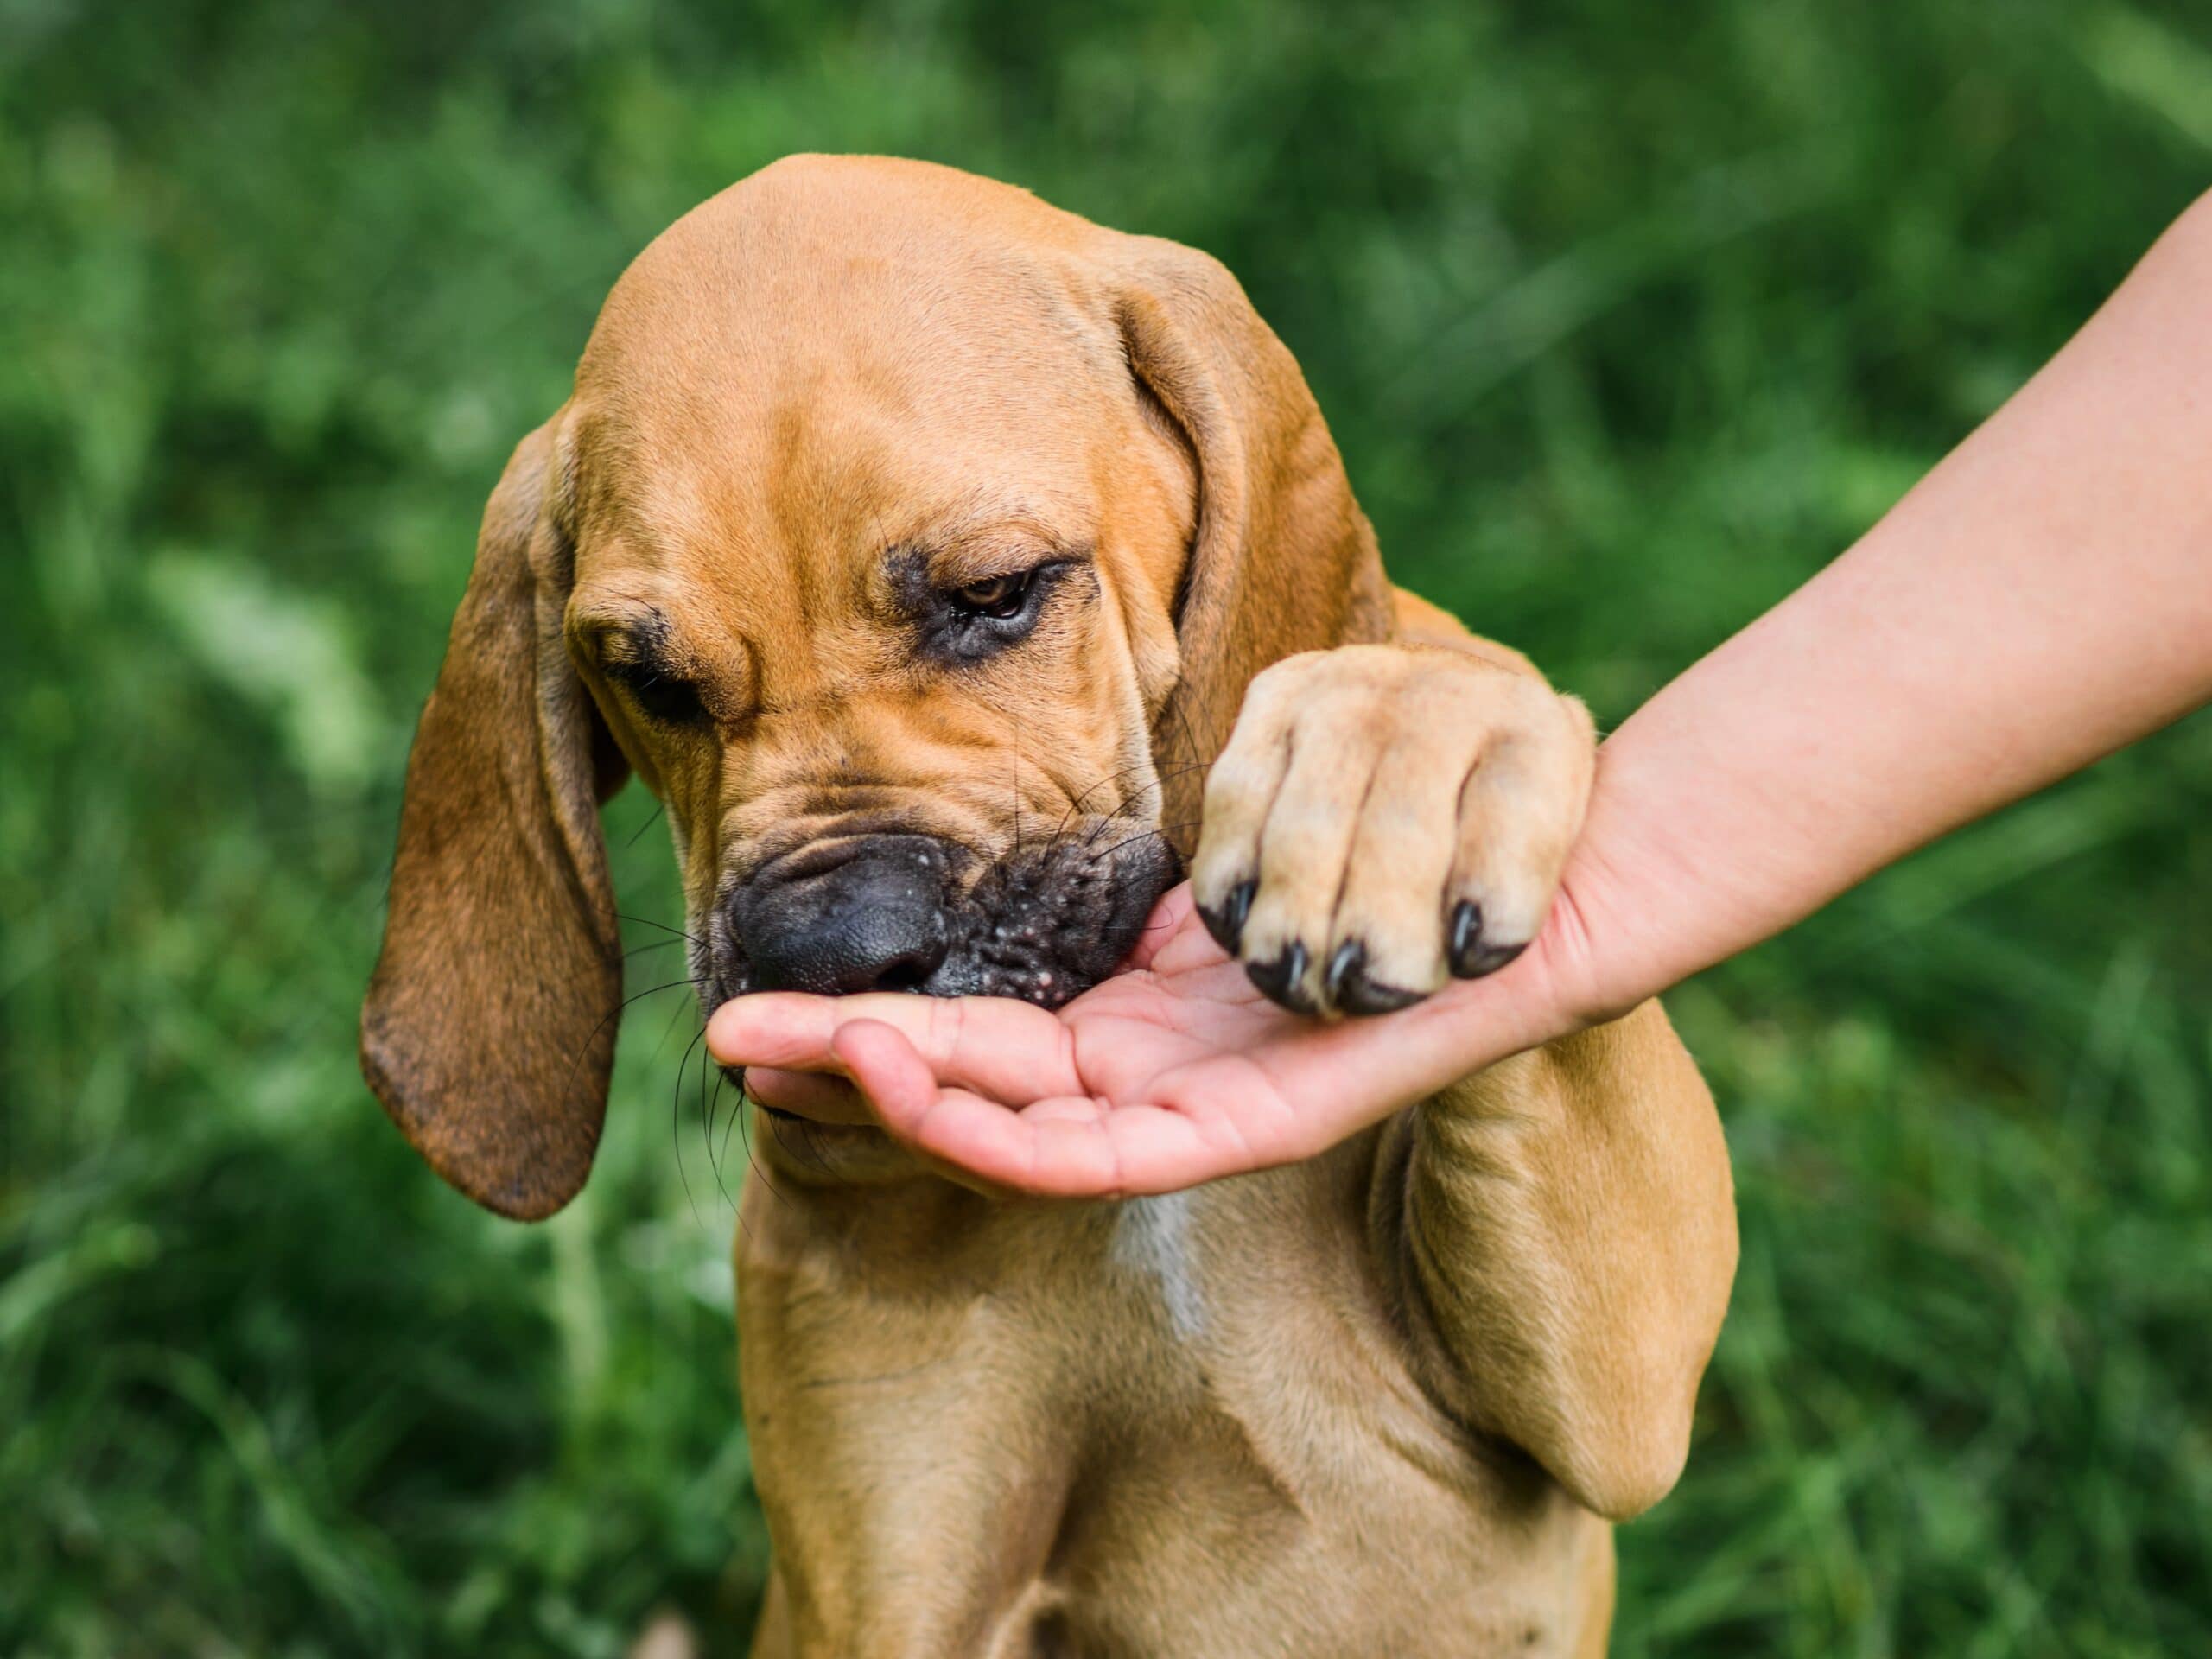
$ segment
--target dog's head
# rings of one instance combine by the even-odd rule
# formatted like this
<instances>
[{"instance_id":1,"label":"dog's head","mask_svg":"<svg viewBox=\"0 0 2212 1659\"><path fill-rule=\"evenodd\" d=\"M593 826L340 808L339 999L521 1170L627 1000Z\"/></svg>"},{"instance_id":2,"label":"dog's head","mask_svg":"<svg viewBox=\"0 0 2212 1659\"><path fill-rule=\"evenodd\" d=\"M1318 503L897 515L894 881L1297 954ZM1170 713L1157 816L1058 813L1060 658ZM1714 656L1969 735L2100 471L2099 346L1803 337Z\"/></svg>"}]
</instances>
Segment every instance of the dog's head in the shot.
<instances>
[{"instance_id":1,"label":"dog's head","mask_svg":"<svg viewBox=\"0 0 2212 1659\"><path fill-rule=\"evenodd\" d=\"M387 1109L443 1176L491 1209L524 1217L552 1213L582 1185L601 1131L622 962L596 809L633 770L667 807L703 1001L760 988L1007 995L1055 1005L1109 973L1178 870L1208 762L1254 672L1286 654L1383 632L1383 578L1332 442L1294 362L1217 263L1176 245L1108 232L1009 188L923 163L811 156L782 162L715 197L658 238L615 286L582 358L571 400L519 446L487 505L474 569L410 762L385 944L363 1014L363 1069Z\"/></svg>"}]
</instances>

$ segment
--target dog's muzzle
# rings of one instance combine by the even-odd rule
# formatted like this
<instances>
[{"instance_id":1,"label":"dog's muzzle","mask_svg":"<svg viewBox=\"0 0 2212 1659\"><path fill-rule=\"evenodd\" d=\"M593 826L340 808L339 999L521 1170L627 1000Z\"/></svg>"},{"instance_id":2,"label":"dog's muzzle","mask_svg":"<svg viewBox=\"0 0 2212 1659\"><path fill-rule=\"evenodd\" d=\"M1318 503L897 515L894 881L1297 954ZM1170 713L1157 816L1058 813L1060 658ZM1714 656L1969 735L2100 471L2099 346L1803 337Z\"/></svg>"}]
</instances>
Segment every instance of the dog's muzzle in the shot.
<instances>
[{"instance_id":1,"label":"dog's muzzle","mask_svg":"<svg viewBox=\"0 0 2212 1659\"><path fill-rule=\"evenodd\" d=\"M711 941L716 1000L754 990L788 989L830 995L896 989L943 996L998 995L1056 1007L1109 975L1133 947L1154 903L1181 874L1180 860L1161 836L1117 823L1083 835L1060 836L988 861L958 844L923 833L877 834L822 842L768 862L735 888L717 910Z\"/></svg>"}]
</instances>

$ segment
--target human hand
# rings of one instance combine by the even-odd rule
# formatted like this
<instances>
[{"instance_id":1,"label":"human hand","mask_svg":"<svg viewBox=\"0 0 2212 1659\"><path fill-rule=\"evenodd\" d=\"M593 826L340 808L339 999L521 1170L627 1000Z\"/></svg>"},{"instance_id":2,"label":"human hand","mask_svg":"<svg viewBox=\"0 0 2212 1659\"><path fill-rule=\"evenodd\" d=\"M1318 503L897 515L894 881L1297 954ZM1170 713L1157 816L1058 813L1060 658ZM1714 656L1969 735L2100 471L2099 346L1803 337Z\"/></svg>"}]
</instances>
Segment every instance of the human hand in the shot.
<instances>
[{"instance_id":1,"label":"human hand","mask_svg":"<svg viewBox=\"0 0 2212 1659\"><path fill-rule=\"evenodd\" d=\"M724 1004L708 1026L707 1047L723 1064L747 1065L747 1090L766 1105L832 1121L874 1122L920 1154L996 1186L1058 1196L1120 1196L1162 1192L1310 1156L1475 1068L1583 1024L1560 998L1560 946L1574 931L1560 918L1512 963L1484 980L1458 982L1419 1005L1386 1016L1324 1025L1271 1003L1206 932L1185 885L1158 906L1127 968L1054 1012L1009 998L936 999L893 992L830 998L767 992Z\"/></svg>"}]
</instances>

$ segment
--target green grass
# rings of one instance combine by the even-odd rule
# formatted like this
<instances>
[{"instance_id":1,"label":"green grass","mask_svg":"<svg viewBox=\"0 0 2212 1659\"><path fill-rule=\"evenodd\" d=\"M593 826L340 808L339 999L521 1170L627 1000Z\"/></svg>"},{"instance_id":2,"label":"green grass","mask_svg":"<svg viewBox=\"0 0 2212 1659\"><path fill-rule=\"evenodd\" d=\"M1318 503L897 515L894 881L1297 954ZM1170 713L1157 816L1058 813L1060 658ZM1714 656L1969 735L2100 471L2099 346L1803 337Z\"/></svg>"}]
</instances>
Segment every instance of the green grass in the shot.
<instances>
[{"instance_id":1,"label":"green grass","mask_svg":"<svg viewBox=\"0 0 2212 1659\"><path fill-rule=\"evenodd\" d=\"M632 1009L601 1168L583 1201L543 1229L499 1224L441 1188L386 1125L353 1073L353 1021L376 938L404 746L505 450L555 404L604 289L645 239L699 198L786 149L887 149L975 167L1102 219L1199 243L1227 259L1307 366L1396 573L1535 657L1611 721L1838 550L2063 339L2212 174L2212 16L2189 4L1446 3L1017 4L312 6L280 0L119 8L8 0L0 10L0 1651L35 1655L616 1654L656 1605L683 1606L734 1653L764 1561L732 1376L727 1208L703 1151L680 995ZM1745 1259L1682 1488L1622 1537L1621 1655L2158 1656L2200 1649L2212 1623L2212 727L2202 717L1912 862L1673 1000L1723 1102L1739 1179ZM626 910L674 919L667 851L634 790L608 812Z\"/></svg>"}]
</instances>

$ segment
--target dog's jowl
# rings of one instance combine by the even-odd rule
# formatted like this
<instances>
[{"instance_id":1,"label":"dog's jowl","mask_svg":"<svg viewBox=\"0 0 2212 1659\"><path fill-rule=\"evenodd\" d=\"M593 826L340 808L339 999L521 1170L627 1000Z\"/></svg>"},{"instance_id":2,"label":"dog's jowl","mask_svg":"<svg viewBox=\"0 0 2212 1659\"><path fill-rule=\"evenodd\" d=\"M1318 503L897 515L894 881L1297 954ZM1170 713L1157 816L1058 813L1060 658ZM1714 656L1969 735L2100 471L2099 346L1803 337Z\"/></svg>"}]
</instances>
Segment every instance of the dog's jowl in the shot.
<instances>
[{"instance_id":1,"label":"dog's jowl","mask_svg":"<svg viewBox=\"0 0 2212 1659\"><path fill-rule=\"evenodd\" d=\"M385 944L363 1014L363 1066L386 1109L443 1177L503 1214L549 1215L585 1181L604 1113L622 961L597 808L633 772L667 807L704 1003L766 988L1013 996L1056 1007L1116 970L1160 896L1187 872L1208 925L1267 996L1317 1018L1378 1017L1510 959L1542 923L1591 785L1591 722L1522 658L1392 586L1298 366L1218 264L1179 245L1104 230L1009 188L918 162L802 156L768 168L690 213L646 249L608 296L565 403L518 447L487 505L474 570L410 759ZM1462 1081L1308 1162L1127 1205L995 1198L945 1179L867 1127L763 1122L737 1246L742 1395L774 1560L757 1656L1597 1655L1612 1607L1610 1522L1640 1512L1675 1481L1736 1262L1729 1167L1709 1096L1656 1003Z\"/></svg>"}]
</instances>

